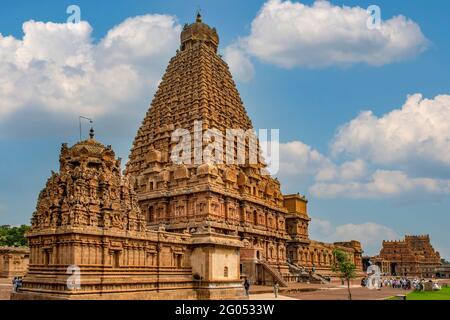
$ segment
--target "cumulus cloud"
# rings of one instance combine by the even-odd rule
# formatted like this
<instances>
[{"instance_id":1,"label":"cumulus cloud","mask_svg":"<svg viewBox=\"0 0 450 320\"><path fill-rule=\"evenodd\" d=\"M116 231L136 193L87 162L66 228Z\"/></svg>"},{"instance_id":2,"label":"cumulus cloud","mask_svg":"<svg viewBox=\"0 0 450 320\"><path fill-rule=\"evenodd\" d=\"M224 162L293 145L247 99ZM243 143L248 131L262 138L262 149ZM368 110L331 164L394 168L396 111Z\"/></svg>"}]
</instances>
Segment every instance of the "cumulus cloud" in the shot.
<instances>
[{"instance_id":1,"label":"cumulus cloud","mask_svg":"<svg viewBox=\"0 0 450 320\"><path fill-rule=\"evenodd\" d=\"M367 168L365 162L360 159L356 159L337 164L331 159L310 146L300 141L292 141L285 143L280 143L279 147L280 155L280 165L279 176L284 179L297 181L311 177L318 181L336 181L334 180L347 181L357 179L365 176Z\"/></svg>"},{"instance_id":2,"label":"cumulus cloud","mask_svg":"<svg viewBox=\"0 0 450 320\"><path fill-rule=\"evenodd\" d=\"M376 170L368 179L368 181L339 181L327 183L318 182L311 186L309 190L314 196L325 198L345 197L356 198L386 198L417 194L442 196L450 193L450 180L425 178L413 178L401 171L383 170Z\"/></svg>"},{"instance_id":3,"label":"cumulus cloud","mask_svg":"<svg viewBox=\"0 0 450 320\"><path fill-rule=\"evenodd\" d=\"M424 99L421 94L415 94L408 97L405 103L400 109L396 109L380 117L375 116L371 111L365 111L339 129L332 145L332 151L334 155L345 154L352 156L364 158L376 164L387 165L401 165L409 167L413 164L420 164L429 163L433 166L437 165L450 168L450 95L439 95L432 99Z\"/></svg>"},{"instance_id":4,"label":"cumulus cloud","mask_svg":"<svg viewBox=\"0 0 450 320\"><path fill-rule=\"evenodd\" d=\"M234 78L241 81L246 82L250 81L254 77L255 69L253 64L248 56L245 51L240 48L238 44L232 44L224 49L224 60L228 63L231 72Z\"/></svg>"},{"instance_id":5,"label":"cumulus cloud","mask_svg":"<svg viewBox=\"0 0 450 320\"><path fill-rule=\"evenodd\" d=\"M307 186L309 193L317 197L326 198L344 197L349 198L369 198L376 199L385 198L401 200L410 199L432 201L439 201L450 194L450 112L450 95L439 95L431 99L424 99L421 94L415 94L408 97L403 106L378 117L369 111L365 111L338 129L332 141L330 155L325 155L299 141L285 143L280 145L280 178L290 186L306 187L301 181L309 180Z\"/></svg>"},{"instance_id":6,"label":"cumulus cloud","mask_svg":"<svg viewBox=\"0 0 450 320\"><path fill-rule=\"evenodd\" d=\"M310 229L311 237L323 241L331 242L355 240L361 241L365 254L374 255L379 253L383 240L393 240L401 238L396 231L386 226L371 222L360 224L347 224L335 226L329 221L317 218L312 218Z\"/></svg>"},{"instance_id":7,"label":"cumulus cloud","mask_svg":"<svg viewBox=\"0 0 450 320\"><path fill-rule=\"evenodd\" d=\"M410 198L432 201L439 200L450 193L450 180L441 178L419 177L410 176L406 172L399 170L382 170L373 165L369 166L366 161L358 158L337 163L331 158L319 152L301 141L293 141L286 143L281 143L279 147L280 153L280 169L278 175L284 185L289 188L288 192L296 192L306 187L310 195L321 198L331 198L386 199L405 199Z\"/></svg>"},{"instance_id":8,"label":"cumulus cloud","mask_svg":"<svg viewBox=\"0 0 450 320\"><path fill-rule=\"evenodd\" d=\"M413 57L426 49L428 41L417 24L404 16L399 15L382 22L379 29L368 29L367 22L370 17L366 9L359 7L338 6L331 4L327 1L317 1L309 6L298 2L277 0L269 0L264 5L252 23L250 35L239 40L242 45L243 50L265 62L277 65L285 68L302 67L325 67L333 65L349 65L359 63L363 63L376 66L382 65Z\"/></svg>"},{"instance_id":9,"label":"cumulus cloud","mask_svg":"<svg viewBox=\"0 0 450 320\"><path fill-rule=\"evenodd\" d=\"M327 165L322 167L318 172L315 177L317 181L331 181L335 180L348 181L358 179L365 176L367 170L366 165L364 161L360 159L354 160L345 162L340 165L336 165L329 160L327 161Z\"/></svg>"},{"instance_id":10,"label":"cumulus cloud","mask_svg":"<svg viewBox=\"0 0 450 320\"><path fill-rule=\"evenodd\" d=\"M333 165L328 158L310 146L300 141L291 141L293 142L282 143L279 145L280 157L280 174L286 176L290 176L294 175L299 176L303 176L315 174Z\"/></svg>"},{"instance_id":11,"label":"cumulus cloud","mask_svg":"<svg viewBox=\"0 0 450 320\"><path fill-rule=\"evenodd\" d=\"M5 121L11 118L18 112L44 117L48 115L59 115L58 121L62 120L61 116L72 116L81 114L97 118L125 110L129 113L136 108L144 110L170 57L179 45L179 35L181 28L174 17L165 15L145 15L128 19L111 29L103 39L96 43L92 40L92 29L88 22L74 24L28 21L23 24L23 39L0 35L0 111L0 121Z\"/></svg>"}]
</instances>

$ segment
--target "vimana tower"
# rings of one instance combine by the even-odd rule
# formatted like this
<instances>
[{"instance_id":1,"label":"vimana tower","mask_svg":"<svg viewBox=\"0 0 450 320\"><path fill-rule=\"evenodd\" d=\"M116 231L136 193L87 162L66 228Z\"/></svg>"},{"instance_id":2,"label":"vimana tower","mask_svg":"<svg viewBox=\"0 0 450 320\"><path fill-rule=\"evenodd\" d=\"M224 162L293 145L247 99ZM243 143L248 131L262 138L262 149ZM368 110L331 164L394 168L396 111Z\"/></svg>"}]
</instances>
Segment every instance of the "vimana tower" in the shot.
<instances>
[{"instance_id":1,"label":"vimana tower","mask_svg":"<svg viewBox=\"0 0 450 320\"><path fill-rule=\"evenodd\" d=\"M11 297L18 299L217 299L243 298L242 278L257 284L271 284L276 281L283 286L300 281L325 281L321 276L332 275L333 249L337 247L348 253L361 272L361 243L353 241L328 244L309 239L308 229L309 221L306 197L299 195L283 195L278 180L265 173L266 166L258 151L256 161L251 161L248 151L243 161L232 164L200 161L195 151L182 163L175 163L171 155L178 142L173 139L174 131L182 129L194 137L190 143L195 150L196 136L204 137L209 129L226 135L229 129L246 131L253 129L227 65L218 53L219 37L215 29L202 22L202 18L199 13L195 22L185 26L181 34L181 46L170 62L143 122L137 133L125 171L121 174L121 164L110 146L105 146L95 140L93 130L89 139L68 147L65 143L60 153L60 173L53 173L40 195L28 237L30 248L30 266L21 291ZM238 158L240 143L247 151L251 138L233 141L233 157ZM209 141L202 138L198 147L202 151ZM223 160L228 156L223 148Z\"/></svg>"}]
</instances>

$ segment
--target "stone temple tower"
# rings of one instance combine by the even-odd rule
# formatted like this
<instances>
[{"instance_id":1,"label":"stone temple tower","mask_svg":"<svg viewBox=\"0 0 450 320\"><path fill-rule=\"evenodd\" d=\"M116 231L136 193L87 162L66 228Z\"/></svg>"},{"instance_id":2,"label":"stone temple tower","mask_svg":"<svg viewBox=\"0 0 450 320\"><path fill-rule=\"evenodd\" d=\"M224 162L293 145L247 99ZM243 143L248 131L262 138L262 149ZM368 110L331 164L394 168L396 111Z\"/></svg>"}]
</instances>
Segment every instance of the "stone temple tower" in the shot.
<instances>
[{"instance_id":1,"label":"stone temple tower","mask_svg":"<svg viewBox=\"0 0 450 320\"><path fill-rule=\"evenodd\" d=\"M278 180L265 173L266 166L256 138L256 151L250 147L256 136L250 134L240 139L226 139L229 129L236 129L248 133L253 127L227 65L218 53L219 37L216 30L203 22L199 13L195 22L185 26L181 34L180 47L175 56L171 59L150 107L135 138L126 171L138 196L138 201L148 227L157 228L163 225L169 232L195 232L204 228L218 234L239 236L244 246L240 251L240 270L242 275L257 283L270 283L276 281L283 285L288 281L299 281L308 269L315 269L324 274L331 274L334 245L310 240L308 235L309 217L307 211L307 199L299 195L282 195ZM179 140L173 138L175 131L182 129L191 137L186 144L191 146L191 153L183 156L189 161L181 163L174 162L172 156ZM224 163L208 161L203 152L212 141L223 141L223 148L213 151L223 154ZM335 244L350 255L360 269L361 266L361 250L359 242ZM214 131L223 134L212 139L207 131ZM245 159L231 163L224 160L231 156L233 160Z\"/></svg>"}]
</instances>

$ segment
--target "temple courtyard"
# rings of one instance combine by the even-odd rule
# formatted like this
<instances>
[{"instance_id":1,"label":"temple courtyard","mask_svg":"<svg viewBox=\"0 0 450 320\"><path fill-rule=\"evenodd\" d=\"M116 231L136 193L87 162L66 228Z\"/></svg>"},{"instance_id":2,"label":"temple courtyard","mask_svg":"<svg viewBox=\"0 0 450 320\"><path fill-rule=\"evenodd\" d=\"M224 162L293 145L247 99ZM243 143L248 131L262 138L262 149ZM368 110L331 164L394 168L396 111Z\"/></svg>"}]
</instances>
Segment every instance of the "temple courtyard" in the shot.
<instances>
[{"instance_id":1,"label":"temple courtyard","mask_svg":"<svg viewBox=\"0 0 450 320\"><path fill-rule=\"evenodd\" d=\"M281 288L277 300L347 300L347 288L339 283L334 282L330 284L301 284L293 285L288 288ZM398 295L405 295L411 292L403 289L382 288L381 290L369 290L358 285L355 280L351 288L352 295L354 300L383 300L392 298ZM253 286L250 292L250 300L276 300L270 286ZM0 300L9 300L12 287L10 279L0 279Z\"/></svg>"}]
</instances>

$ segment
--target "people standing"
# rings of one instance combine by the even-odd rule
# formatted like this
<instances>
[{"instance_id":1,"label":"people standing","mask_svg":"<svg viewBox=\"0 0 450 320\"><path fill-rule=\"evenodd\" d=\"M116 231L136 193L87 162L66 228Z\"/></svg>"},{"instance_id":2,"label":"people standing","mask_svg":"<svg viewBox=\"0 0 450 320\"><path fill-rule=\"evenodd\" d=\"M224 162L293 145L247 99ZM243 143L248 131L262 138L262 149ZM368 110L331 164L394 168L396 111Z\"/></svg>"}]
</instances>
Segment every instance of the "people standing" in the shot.
<instances>
[{"instance_id":1,"label":"people standing","mask_svg":"<svg viewBox=\"0 0 450 320\"><path fill-rule=\"evenodd\" d=\"M249 293L250 283L248 280L249 279L245 279L244 284L245 292L247 297L249 297Z\"/></svg>"},{"instance_id":2,"label":"people standing","mask_svg":"<svg viewBox=\"0 0 450 320\"><path fill-rule=\"evenodd\" d=\"M18 282L19 284L18 280L18 277L14 277L12 281L13 287L13 291L14 293L17 292Z\"/></svg>"},{"instance_id":3,"label":"people standing","mask_svg":"<svg viewBox=\"0 0 450 320\"><path fill-rule=\"evenodd\" d=\"M274 284L274 286L273 286L275 298L278 298L279 285L277 281L275 281Z\"/></svg>"},{"instance_id":4,"label":"people standing","mask_svg":"<svg viewBox=\"0 0 450 320\"><path fill-rule=\"evenodd\" d=\"M22 278L23 277L19 277L17 281L17 286L16 290L21 288L23 283Z\"/></svg>"}]
</instances>

